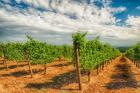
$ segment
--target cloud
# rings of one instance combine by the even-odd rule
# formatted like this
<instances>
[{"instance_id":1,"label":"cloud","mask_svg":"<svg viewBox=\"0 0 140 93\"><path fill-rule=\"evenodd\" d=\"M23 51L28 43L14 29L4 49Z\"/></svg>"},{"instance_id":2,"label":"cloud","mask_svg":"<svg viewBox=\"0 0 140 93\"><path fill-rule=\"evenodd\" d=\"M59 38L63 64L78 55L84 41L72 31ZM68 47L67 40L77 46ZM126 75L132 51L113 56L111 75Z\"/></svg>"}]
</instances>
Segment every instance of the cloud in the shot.
<instances>
[{"instance_id":1,"label":"cloud","mask_svg":"<svg viewBox=\"0 0 140 93\"><path fill-rule=\"evenodd\" d=\"M127 9L128 8L124 7L120 6L122 7L112 8L111 7L111 11L115 13L121 13L127 10Z\"/></svg>"},{"instance_id":2,"label":"cloud","mask_svg":"<svg viewBox=\"0 0 140 93\"><path fill-rule=\"evenodd\" d=\"M126 22L127 24L132 26L135 27L139 28L140 24L140 17L138 16L128 16L128 18Z\"/></svg>"},{"instance_id":3,"label":"cloud","mask_svg":"<svg viewBox=\"0 0 140 93\"><path fill-rule=\"evenodd\" d=\"M136 9L140 10L140 6L137 6Z\"/></svg>"},{"instance_id":4,"label":"cloud","mask_svg":"<svg viewBox=\"0 0 140 93\"><path fill-rule=\"evenodd\" d=\"M136 42L135 39L139 39L139 27L134 25L131 21L132 18L128 18L127 22L126 20L127 25L131 23L132 27L117 26L118 19L114 16L114 14L126 11L127 10L125 7L121 6L122 7L113 8L109 6L111 4L111 0L91 0L88 5L86 1L82 3L80 2L84 0L16 0L18 6L21 2L30 5L24 9L14 6L14 7L8 4L1 4L2 6L0 9L0 29L1 27L0 34L0 40L17 40L24 41L25 39L25 33L27 33L38 39L45 41L47 41L51 43L58 44L57 40L61 40L61 44L69 43L68 44L72 43L71 38L71 34L76 31L78 30L83 31L88 31L90 35L93 35L100 34L101 37L104 38L103 41L107 41L107 39L110 43L114 44L119 40L126 41L131 40ZM101 2L104 5L100 8L94 4L95 1ZM41 11L37 9L42 7L45 11ZM112 38L116 42L111 42Z\"/></svg>"}]
</instances>

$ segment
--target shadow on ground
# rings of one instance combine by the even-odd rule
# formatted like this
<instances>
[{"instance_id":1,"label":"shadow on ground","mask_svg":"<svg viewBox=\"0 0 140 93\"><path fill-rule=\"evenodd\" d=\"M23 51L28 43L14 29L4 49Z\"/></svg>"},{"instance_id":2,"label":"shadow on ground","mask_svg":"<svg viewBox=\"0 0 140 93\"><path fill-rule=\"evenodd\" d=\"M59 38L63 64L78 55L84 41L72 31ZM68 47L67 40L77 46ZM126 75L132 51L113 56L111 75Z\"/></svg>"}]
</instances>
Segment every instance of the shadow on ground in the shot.
<instances>
[{"instance_id":1,"label":"shadow on ground","mask_svg":"<svg viewBox=\"0 0 140 93\"><path fill-rule=\"evenodd\" d=\"M30 75L29 70L19 70L21 71L11 72L7 74L2 74L1 76L5 77L8 76L21 77L26 75ZM45 71L42 69L33 69L32 72L33 70L33 74L39 73Z\"/></svg>"},{"instance_id":2,"label":"shadow on ground","mask_svg":"<svg viewBox=\"0 0 140 93\"><path fill-rule=\"evenodd\" d=\"M10 76L19 77L23 76L28 75L28 72L23 70L23 71L10 72L9 74L3 74L0 76L6 77Z\"/></svg>"},{"instance_id":3,"label":"shadow on ground","mask_svg":"<svg viewBox=\"0 0 140 93\"><path fill-rule=\"evenodd\" d=\"M38 89L49 88L58 89L62 89L61 87L65 85L67 85L73 83L77 83L76 78L76 76L75 71L72 71L67 73L61 74L60 75L53 78L52 81L53 82L49 82L37 83L31 83L27 84L26 88L33 88ZM63 89L65 90L77 90L75 89Z\"/></svg>"},{"instance_id":4,"label":"shadow on ground","mask_svg":"<svg viewBox=\"0 0 140 93\"><path fill-rule=\"evenodd\" d=\"M13 69L20 67L29 66L26 64L17 64L19 65L14 65L8 66L8 68Z\"/></svg>"},{"instance_id":5,"label":"shadow on ground","mask_svg":"<svg viewBox=\"0 0 140 93\"><path fill-rule=\"evenodd\" d=\"M29 66L26 64L19 64L18 66L16 65L8 65L9 70L10 69L14 69L18 67L20 67ZM4 66L0 67L0 70L5 70L6 68L6 67L3 63L2 65Z\"/></svg>"},{"instance_id":6,"label":"shadow on ground","mask_svg":"<svg viewBox=\"0 0 140 93\"><path fill-rule=\"evenodd\" d=\"M135 74L131 72L131 66L128 64L127 63L125 59L121 59L121 61L120 59L121 63L115 66L115 74L114 74L111 76L112 80L109 84L108 82L105 87L108 89L114 89L129 88L136 88L140 87L138 84L138 83L135 78L134 75Z\"/></svg>"},{"instance_id":7,"label":"shadow on ground","mask_svg":"<svg viewBox=\"0 0 140 93\"><path fill-rule=\"evenodd\" d=\"M69 63L61 64L52 65L52 67L59 67L68 66L72 64L70 61Z\"/></svg>"}]
</instances>

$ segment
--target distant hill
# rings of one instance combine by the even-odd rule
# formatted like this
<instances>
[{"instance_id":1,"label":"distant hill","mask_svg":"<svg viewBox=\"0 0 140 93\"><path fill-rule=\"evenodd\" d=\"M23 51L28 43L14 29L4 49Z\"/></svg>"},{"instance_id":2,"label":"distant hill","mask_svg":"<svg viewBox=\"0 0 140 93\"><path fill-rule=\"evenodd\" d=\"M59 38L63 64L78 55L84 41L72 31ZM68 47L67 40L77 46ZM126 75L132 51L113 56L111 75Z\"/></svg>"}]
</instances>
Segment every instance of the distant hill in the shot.
<instances>
[{"instance_id":1,"label":"distant hill","mask_svg":"<svg viewBox=\"0 0 140 93\"><path fill-rule=\"evenodd\" d=\"M119 52L124 52L130 47L115 47L121 51Z\"/></svg>"}]
</instances>

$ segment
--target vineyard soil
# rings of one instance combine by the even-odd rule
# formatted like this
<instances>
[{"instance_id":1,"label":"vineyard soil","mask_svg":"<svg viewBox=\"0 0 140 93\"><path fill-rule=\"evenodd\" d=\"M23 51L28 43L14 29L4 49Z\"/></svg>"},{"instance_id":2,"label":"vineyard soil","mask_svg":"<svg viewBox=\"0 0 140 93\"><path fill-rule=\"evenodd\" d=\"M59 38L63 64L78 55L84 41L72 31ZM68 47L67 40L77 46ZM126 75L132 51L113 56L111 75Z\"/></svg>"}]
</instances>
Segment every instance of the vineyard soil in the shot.
<instances>
[{"instance_id":1,"label":"vineyard soil","mask_svg":"<svg viewBox=\"0 0 140 93\"><path fill-rule=\"evenodd\" d=\"M96 81L91 82L88 86L89 87L82 92L85 93L140 93L140 70L128 59L127 58L125 59L118 58L118 59L106 68L98 77L97 79L96 77Z\"/></svg>"},{"instance_id":2,"label":"vineyard soil","mask_svg":"<svg viewBox=\"0 0 140 93\"><path fill-rule=\"evenodd\" d=\"M18 64L18 68L16 65L16 62L8 62L9 68L9 70L6 70L2 62L0 64L0 93L140 93L140 70L136 67L134 65L130 60L126 59L126 61L120 57L119 57L112 61L113 62L107 66L106 66L104 70L99 73L99 75L96 75L96 71L93 71L91 81L89 84L88 81L87 75L83 74L82 75L83 90L81 91L77 90L78 88L75 76L75 69L73 65L69 62L65 61L60 61L62 62L56 61L51 63L47 65L47 73L48 74L44 75L44 66L42 65L33 65L32 67L34 75L34 78L30 78L30 76L28 70L28 66L26 62L21 62L23 63Z\"/></svg>"}]
</instances>

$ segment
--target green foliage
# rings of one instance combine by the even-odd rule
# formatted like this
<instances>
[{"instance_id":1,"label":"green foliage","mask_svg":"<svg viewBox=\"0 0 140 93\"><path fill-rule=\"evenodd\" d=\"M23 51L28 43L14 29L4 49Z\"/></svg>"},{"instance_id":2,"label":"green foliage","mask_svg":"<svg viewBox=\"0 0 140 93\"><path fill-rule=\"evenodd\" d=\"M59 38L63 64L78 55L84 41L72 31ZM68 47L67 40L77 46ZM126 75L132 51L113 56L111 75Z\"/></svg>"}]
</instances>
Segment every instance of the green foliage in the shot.
<instances>
[{"instance_id":1,"label":"green foliage","mask_svg":"<svg viewBox=\"0 0 140 93\"><path fill-rule=\"evenodd\" d=\"M121 53L125 53L128 49L130 47L117 47L117 48Z\"/></svg>"},{"instance_id":2,"label":"green foliage","mask_svg":"<svg viewBox=\"0 0 140 93\"><path fill-rule=\"evenodd\" d=\"M125 53L126 56L131 59L140 60L140 43L137 44L129 48Z\"/></svg>"},{"instance_id":3,"label":"green foliage","mask_svg":"<svg viewBox=\"0 0 140 93\"><path fill-rule=\"evenodd\" d=\"M3 55L3 43L0 43L0 57L3 57L4 53Z\"/></svg>"},{"instance_id":4,"label":"green foliage","mask_svg":"<svg viewBox=\"0 0 140 93\"><path fill-rule=\"evenodd\" d=\"M72 52L71 52L72 50L70 46L65 46L67 45L61 46L49 45L49 44L33 40L34 39L29 39L29 41L25 43L24 47L25 45L24 49L29 51L29 59L32 63L37 64L39 63L40 64L48 63L51 62L57 58L61 56L63 56L67 58L71 58Z\"/></svg>"},{"instance_id":5,"label":"green foliage","mask_svg":"<svg viewBox=\"0 0 140 93\"><path fill-rule=\"evenodd\" d=\"M99 40L99 38L95 38L94 40L89 41L85 39L85 36L87 33L82 34L78 32L79 33L75 33L73 36L73 40L74 44L77 44L80 49L80 63L81 69L88 70L94 69L98 66L105 62L105 61L110 60L116 57L120 54L119 50L113 48L108 44L102 44Z\"/></svg>"},{"instance_id":6,"label":"green foliage","mask_svg":"<svg viewBox=\"0 0 140 93\"><path fill-rule=\"evenodd\" d=\"M71 59L72 53L72 47L70 46L64 45L58 46L54 45L50 45L44 42L42 42L35 40L30 36L26 35L28 39L28 41L24 43L18 43L20 42L15 43L11 42L7 43L3 44L5 43L0 43L0 54L1 58L3 55L6 59L10 60L14 60L18 61L23 60L25 59L30 61L33 64L44 64L52 62L52 61L61 56L64 56L66 58Z\"/></svg>"},{"instance_id":7,"label":"green foliage","mask_svg":"<svg viewBox=\"0 0 140 93\"><path fill-rule=\"evenodd\" d=\"M0 43L0 56L2 56L10 60L18 60L16 61L27 59L25 60L29 60L32 64L44 64L49 63L58 58L62 56L71 60L73 55L75 55L71 46L65 45L58 46L54 45L51 45L44 42L42 42L35 40L30 36L26 35L28 39L28 41L24 43L18 43L20 42L12 43L14 42L6 43ZM98 37L93 40L88 41L90 40L85 39L85 37L87 34L87 32L82 34L79 32L76 33L72 35L74 45L80 49L80 64L82 69L88 70L96 68L97 66L102 64L104 62L113 58L114 58L119 55L120 52L116 49L112 48L109 44L104 44L99 41L99 37Z\"/></svg>"},{"instance_id":8,"label":"green foliage","mask_svg":"<svg viewBox=\"0 0 140 93\"><path fill-rule=\"evenodd\" d=\"M78 33L74 33L72 36L74 45L79 46L82 44L84 44L85 40L86 39L84 39L87 34L87 32L83 33L77 32Z\"/></svg>"},{"instance_id":9,"label":"green foliage","mask_svg":"<svg viewBox=\"0 0 140 93\"><path fill-rule=\"evenodd\" d=\"M15 43L9 43L3 44L2 51L3 51L3 55L6 59L11 60L17 60L17 61L25 59L23 57L23 48L21 43L17 42Z\"/></svg>"}]
</instances>

